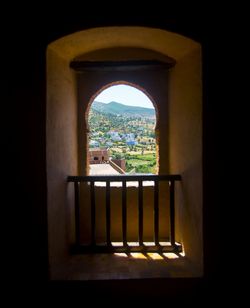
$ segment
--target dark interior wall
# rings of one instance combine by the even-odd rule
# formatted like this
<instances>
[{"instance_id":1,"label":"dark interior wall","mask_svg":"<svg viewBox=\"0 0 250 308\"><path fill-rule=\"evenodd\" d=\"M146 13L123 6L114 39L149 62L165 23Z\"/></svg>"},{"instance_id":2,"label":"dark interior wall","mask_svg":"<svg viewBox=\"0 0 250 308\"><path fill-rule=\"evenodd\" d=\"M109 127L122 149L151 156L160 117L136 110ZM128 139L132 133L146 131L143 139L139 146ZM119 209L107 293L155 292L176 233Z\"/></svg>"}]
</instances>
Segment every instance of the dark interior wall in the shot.
<instances>
[{"instance_id":1,"label":"dark interior wall","mask_svg":"<svg viewBox=\"0 0 250 308\"><path fill-rule=\"evenodd\" d=\"M88 174L89 165L87 161L87 150L88 146L87 139L87 120L91 99L101 88L114 82L121 81L136 85L141 88L148 91L148 93L154 101L155 107L157 110L157 127L156 129L157 143L161 140L161 145L157 154L157 162L159 174L168 174L169 167L168 154L168 142L166 125L168 116L167 111L167 82L168 70L143 69L143 73L137 70L130 72L103 71L93 72L89 71L78 74L79 100L78 120L80 125L79 134L79 157L81 158L78 162L80 174ZM137 199L136 190L130 189L128 194L130 198L128 214L129 227L127 236L130 241L135 241L137 237L138 231L136 228L137 217L137 213L130 210L137 207ZM145 206L144 221L144 239L149 241L152 236L150 213L152 193L151 189L145 189L144 199L149 203ZM111 239L121 240L120 233L120 213L113 211L117 215L112 225ZM100 236L105 233L105 220L99 218L99 227L97 231L97 236L101 242L106 240ZM90 226L88 221L82 219L81 225L85 235L85 241L89 234ZM112 200L113 204L119 205L121 196L118 191L112 195ZM105 217L105 209L99 206L98 213L98 217ZM84 202L85 194L82 193L83 199L81 203L85 208L85 215L89 203ZM161 235L168 234L168 230L161 228ZM99 187L99 192L104 199L103 192ZM161 198L164 204L167 194ZM97 194L98 196L98 189L96 189ZM89 215L84 216L89 217Z\"/></svg>"},{"instance_id":2,"label":"dark interior wall","mask_svg":"<svg viewBox=\"0 0 250 308\"><path fill-rule=\"evenodd\" d=\"M160 29L145 27L99 27L73 33L49 44L47 51L47 114L46 125L47 199L50 278L53 280L62 279L63 270L68 267L64 264L69 257L65 223L70 219L65 211L73 202L68 202L72 197L66 195L66 178L68 174L76 174L77 169L75 157L80 156L79 167L84 159L85 149L77 155L76 129L77 117L76 81L75 76L69 67L70 61L90 50L99 50L110 46L113 53L113 46L135 46L143 48L142 58L145 56L145 48L155 51L156 56L164 54L176 60L177 64L168 72L162 69L155 69L147 67L148 75L145 66L143 72L116 71L112 73L103 70L94 75L92 71L84 74L80 74L78 122L79 126L79 149L86 144L86 135L81 134L86 130L83 121L90 99L105 83L123 79L138 84L153 96L158 113L158 121L159 133L155 132L159 139L159 148L160 172L168 173L168 156L170 164L171 172L183 175L183 183L189 183L183 186L185 198L181 192L175 194L181 197L176 205L180 213L181 223L177 217L175 225L186 226L185 231L176 230L176 238L182 234L183 243L187 260L186 268L190 270L190 277L201 277L203 273L202 268L203 259L202 254L202 178L201 165L202 141L201 116L202 104L201 81L201 49L200 44L184 36ZM79 174L84 174L86 170L81 170ZM170 143L170 154L167 148ZM190 264L194 263L193 269ZM170 88L168 92L168 82ZM191 216L187 218L189 212Z\"/></svg>"},{"instance_id":3,"label":"dark interior wall","mask_svg":"<svg viewBox=\"0 0 250 308\"><path fill-rule=\"evenodd\" d=\"M88 115L88 111L89 105L93 96L104 87L115 82L120 81L126 82L139 87L147 92L155 106L157 117L156 130L155 128L157 145L161 141L161 145L159 148L157 155L158 174L165 174L169 173L168 145L167 130L166 126L168 122L167 119L168 115L167 112L168 104L167 100L168 94L166 85L168 81L168 71L163 69L159 71L154 69L144 69L143 74L141 71L119 72L88 72L79 74L78 78L79 96L79 122L81 126L79 134L79 140L84 140L79 143L81 160L78 161L80 174L88 174L88 166L86 154L87 140L87 135L80 132L87 132L86 119Z\"/></svg>"},{"instance_id":4,"label":"dark interior wall","mask_svg":"<svg viewBox=\"0 0 250 308\"><path fill-rule=\"evenodd\" d=\"M219 244L215 233L219 231L219 216L221 209L218 199L218 180L215 176L215 171L218 166L217 147L219 143L220 130L219 117L221 109L220 104L215 95L216 89L213 83L213 71L211 64L216 58L217 50L214 46L214 38L218 37L213 27L206 31L207 21L203 16L195 18L196 14L190 18L170 18L160 15L133 15L117 17L113 15L107 17L87 14L79 16L64 15L58 14L56 20L46 15L39 17L34 14L13 16L9 22L8 49L8 56L11 65L8 69L10 90L9 92L12 105L15 110L13 117L14 126L13 135L9 142L14 159L14 182L19 184L13 196L15 207L23 218L21 225L19 219L17 247L22 252L19 256L19 263L18 270L21 270L21 280L29 285L46 285L48 268L47 257L46 188L45 125L46 91L45 87L46 65L45 61L47 45L54 40L70 33L92 27L114 25L134 25L156 27L179 33L201 42L203 51L203 88L204 114L203 118L204 186L204 251L205 279L175 280L157 280L150 289L147 282L124 281L119 283L111 282L90 284L84 284L85 291L98 290L102 294L111 290L118 295L122 295L122 291L125 287L129 295L154 296L162 297L167 295L188 297L197 294L207 294L208 288L213 293L217 292L215 281L221 278L221 273L219 268L220 254ZM18 64L14 61L18 56ZM16 205L25 204L21 208Z\"/></svg>"}]
</instances>

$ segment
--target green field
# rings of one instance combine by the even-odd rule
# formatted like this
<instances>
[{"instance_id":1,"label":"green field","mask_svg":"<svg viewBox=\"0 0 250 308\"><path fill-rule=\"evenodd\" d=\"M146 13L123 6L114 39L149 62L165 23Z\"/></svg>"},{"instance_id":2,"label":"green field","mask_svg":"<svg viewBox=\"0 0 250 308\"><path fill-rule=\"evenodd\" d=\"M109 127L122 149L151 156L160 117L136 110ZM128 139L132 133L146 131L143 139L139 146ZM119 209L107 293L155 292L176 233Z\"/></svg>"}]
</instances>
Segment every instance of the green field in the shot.
<instances>
[{"instance_id":1,"label":"green field","mask_svg":"<svg viewBox=\"0 0 250 308\"><path fill-rule=\"evenodd\" d=\"M126 172L130 172L130 171L134 170L135 173L156 173L156 158L154 154L147 154L143 155L126 155Z\"/></svg>"}]
</instances>

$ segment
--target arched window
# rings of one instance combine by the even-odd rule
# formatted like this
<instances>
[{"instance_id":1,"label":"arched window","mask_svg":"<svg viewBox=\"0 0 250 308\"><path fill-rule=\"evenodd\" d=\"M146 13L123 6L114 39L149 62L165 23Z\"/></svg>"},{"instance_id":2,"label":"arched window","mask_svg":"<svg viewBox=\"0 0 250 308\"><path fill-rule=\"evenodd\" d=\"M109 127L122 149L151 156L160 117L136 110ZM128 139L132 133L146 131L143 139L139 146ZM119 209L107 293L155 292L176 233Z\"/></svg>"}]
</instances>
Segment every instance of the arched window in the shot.
<instances>
[{"instance_id":1,"label":"arched window","mask_svg":"<svg viewBox=\"0 0 250 308\"><path fill-rule=\"evenodd\" d=\"M87 146L89 170L89 175L102 174L138 174L142 173L147 174L158 174L158 152L157 141L155 130L157 119L157 113L152 99L146 91L138 86L130 83L120 81L107 85L96 93L91 99L86 117L88 136L88 146ZM95 155L100 157L94 161L92 160Z\"/></svg>"}]
</instances>

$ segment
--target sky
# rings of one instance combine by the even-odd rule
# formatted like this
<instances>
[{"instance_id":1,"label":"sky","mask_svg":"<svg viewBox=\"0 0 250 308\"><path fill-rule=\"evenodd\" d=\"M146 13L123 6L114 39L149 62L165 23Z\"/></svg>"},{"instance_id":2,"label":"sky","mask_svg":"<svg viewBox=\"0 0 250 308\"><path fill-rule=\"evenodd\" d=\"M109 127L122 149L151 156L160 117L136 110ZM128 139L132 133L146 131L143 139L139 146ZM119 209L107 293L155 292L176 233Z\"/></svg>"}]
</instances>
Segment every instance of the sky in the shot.
<instances>
[{"instance_id":1,"label":"sky","mask_svg":"<svg viewBox=\"0 0 250 308\"><path fill-rule=\"evenodd\" d=\"M96 101L106 103L113 101L126 105L135 106L137 106L149 108L154 108L153 104L152 103L148 97L141 91L133 87L126 85L116 85L108 88L101 92L95 99Z\"/></svg>"}]
</instances>

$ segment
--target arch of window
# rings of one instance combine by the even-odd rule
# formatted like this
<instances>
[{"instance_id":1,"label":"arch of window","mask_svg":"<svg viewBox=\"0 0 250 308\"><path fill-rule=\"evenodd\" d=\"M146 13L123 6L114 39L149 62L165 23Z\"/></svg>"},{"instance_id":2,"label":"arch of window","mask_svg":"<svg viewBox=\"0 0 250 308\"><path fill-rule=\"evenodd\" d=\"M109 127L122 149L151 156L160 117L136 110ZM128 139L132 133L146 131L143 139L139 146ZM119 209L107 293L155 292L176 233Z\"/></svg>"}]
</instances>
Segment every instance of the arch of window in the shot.
<instances>
[{"instance_id":1,"label":"arch of window","mask_svg":"<svg viewBox=\"0 0 250 308\"><path fill-rule=\"evenodd\" d=\"M159 168L159 144L158 123L159 118L158 113L158 108L156 103L153 97L149 94L145 88L137 84L122 80L118 80L120 81L115 81L107 84L100 88L97 92L92 95L90 100L89 101L86 113L85 112L85 117L87 140L89 141L89 135L91 130L89 124L89 115L90 109L93 103L100 94L107 89L118 85L127 85L132 87L143 93L144 95L148 97L154 108L156 117L154 130L155 132L155 142L156 148L155 146L156 162L156 172L154 173L158 174ZM89 143L88 141L87 144L86 148L87 154L87 158L88 156L87 163L88 163L87 170L89 170Z\"/></svg>"}]
</instances>

